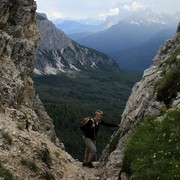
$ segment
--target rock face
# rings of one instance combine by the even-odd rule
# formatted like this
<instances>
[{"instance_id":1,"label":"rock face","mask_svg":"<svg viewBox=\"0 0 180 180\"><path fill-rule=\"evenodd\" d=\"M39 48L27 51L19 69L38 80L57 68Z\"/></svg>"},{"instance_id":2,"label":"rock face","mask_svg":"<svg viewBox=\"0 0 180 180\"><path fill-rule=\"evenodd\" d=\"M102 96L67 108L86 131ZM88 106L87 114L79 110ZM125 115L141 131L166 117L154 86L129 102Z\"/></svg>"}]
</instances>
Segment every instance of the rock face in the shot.
<instances>
[{"instance_id":1,"label":"rock face","mask_svg":"<svg viewBox=\"0 0 180 180\"><path fill-rule=\"evenodd\" d=\"M34 68L33 58L34 60L35 49L39 40L39 34L36 15L36 4L34 0L1 0L0 7L0 94L1 92L0 101L0 179L12 179L16 178L24 180L35 179L73 179L75 180L86 179L87 175L83 169L81 169L81 164L75 160L61 148L59 146L61 145L55 134L52 121L45 111L40 100L36 95L33 87L33 83L30 77ZM89 175L92 179L96 179L90 172Z\"/></svg>"},{"instance_id":2,"label":"rock face","mask_svg":"<svg viewBox=\"0 0 180 180\"><path fill-rule=\"evenodd\" d=\"M40 44L36 53L35 62L35 69L34 73L39 75L44 74L54 74L61 73L72 74L79 72L83 70L92 69L99 70L107 68L107 67L113 70L119 70L118 66L115 61L110 58L104 54L80 45L69 39L61 30L57 29L53 23L47 19L46 14L38 14L38 24L40 32L41 39Z\"/></svg>"},{"instance_id":3,"label":"rock face","mask_svg":"<svg viewBox=\"0 0 180 180\"><path fill-rule=\"evenodd\" d=\"M4 112L5 107L17 109L23 108L25 113L29 114L29 108L31 108L35 113L32 115L36 117L30 122L32 126L37 126L38 131L42 132L46 132L51 139L55 139L55 134L53 130L53 125L51 119L47 115L42 106L38 98L35 94L33 87L33 83L30 77L31 73L33 72L34 66L33 60L36 46L39 40L39 32L37 26L36 13L35 15L36 7L36 3L32 0L28 1L20 0L13 1L7 0L3 0L0 6L1 13L0 24L0 58L1 62L0 73L0 90L1 94L0 105L0 111Z\"/></svg>"},{"instance_id":4,"label":"rock face","mask_svg":"<svg viewBox=\"0 0 180 180\"><path fill-rule=\"evenodd\" d=\"M179 58L180 52L180 32L179 34L180 24L177 30L177 34L173 38L169 40L162 46L160 48L153 60L153 62L149 69L145 70L142 80L135 85L132 90L132 93L127 103L124 111L122 115L122 120L120 126L120 128L112 138L112 140L115 136L119 138L119 141L114 151L110 152L109 145L107 147L104 151L101 161L102 171L102 179L111 180L111 179L116 180L120 179L121 173L121 169L123 162L123 153L124 143L132 129L140 122L143 121L146 116L151 115L160 115L162 109L175 108L180 108L180 90L179 86L180 80L180 75L177 73L174 79L172 79L173 87L175 84L177 88L177 92L173 92L173 88L169 87L160 92L170 91L169 95L167 99L163 98L160 99L158 94L155 90L155 86L158 81L163 79L166 73L170 72L174 67L179 66L178 64L180 60Z\"/></svg>"}]
</instances>

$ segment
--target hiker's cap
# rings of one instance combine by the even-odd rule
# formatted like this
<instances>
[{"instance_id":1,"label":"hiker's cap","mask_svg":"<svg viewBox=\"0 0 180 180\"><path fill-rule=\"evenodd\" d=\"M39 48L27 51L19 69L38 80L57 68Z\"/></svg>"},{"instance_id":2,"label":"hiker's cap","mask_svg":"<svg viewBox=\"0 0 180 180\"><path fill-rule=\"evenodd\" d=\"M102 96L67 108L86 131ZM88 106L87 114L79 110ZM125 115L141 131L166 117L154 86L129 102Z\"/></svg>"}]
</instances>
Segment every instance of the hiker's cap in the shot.
<instances>
[{"instance_id":1,"label":"hiker's cap","mask_svg":"<svg viewBox=\"0 0 180 180\"><path fill-rule=\"evenodd\" d=\"M99 110L96 110L95 114L99 114L103 115L103 111Z\"/></svg>"}]
</instances>

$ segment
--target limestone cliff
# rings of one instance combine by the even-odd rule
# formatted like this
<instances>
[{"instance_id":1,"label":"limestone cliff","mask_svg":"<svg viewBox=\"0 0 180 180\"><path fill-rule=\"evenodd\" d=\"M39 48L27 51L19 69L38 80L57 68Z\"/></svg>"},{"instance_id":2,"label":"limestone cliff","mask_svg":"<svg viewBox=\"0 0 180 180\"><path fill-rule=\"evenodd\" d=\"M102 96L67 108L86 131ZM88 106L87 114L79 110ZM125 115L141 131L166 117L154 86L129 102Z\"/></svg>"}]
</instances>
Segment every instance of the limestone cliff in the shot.
<instances>
[{"instance_id":1,"label":"limestone cliff","mask_svg":"<svg viewBox=\"0 0 180 180\"><path fill-rule=\"evenodd\" d=\"M36 4L34 0L1 0L0 5L0 94L1 92L0 100L0 179L20 179L24 180L35 179L86 179L87 176L78 163L68 154L60 148L60 144L55 134L52 121L45 111L40 100L36 95L33 87L33 83L30 76L33 71L34 67L33 61L36 47L37 47L39 39L39 34L36 15Z\"/></svg>"},{"instance_id":2,"label":"limestone cliff","mask_svg":"<svg viewBox=\"0 0 180 180\"><path fill-rule=\"evenodd\" d=\"M47 19L46 15L38 13L38 24L40 32L41 39L36 53L35 60L35 69L34 73L39 75L48 74L66 73L67 74L78 73L82 71L86 71L90 69L97 70L105 70L105 69L118 71L119 68L115 61L106 55L97 51L83 46L73 41L66 35L61 30L57 29L53 23Z\"/></svg>"},{"instance_id":3,"label":"limestone cliff","mask_svg":"<svg viewBox=\"0 0 180 180\"><path fill-rule=\"evenodd\" d=\"M102 169L102 179L111 180L117 180L122 178L121 169L123 162L123 152L124 144L129 134L134 127L146 117L149 115L153 115L157 116L161 114L162 109L176 108L180 108L180 76L179 72L180 58L180 24L177 29L176 35L162 45L153 60L153 62L149 69L145 70L141 81L139 82L133 87L132 92L127 103L124 111L122 115L122 120L120 125L120 129L115 133L110 142L110 145L114 139L120 139L116 145L115 150L111 151L110 146L109 144L102 155L101 163ZM161 82L165 80L165 75L175 68L177 69L177 73L174 74L171 79L169 85L167 84L163 87L159 88L158 86Z\"/></svg>"},{"instance_id":4,"label":"limestone cliff","mask_svg":"<svg viewBox=\"0 0 180 180\"><path fill-rule=\"evenodd\" d=\"M31 126L36 126L36 129L40 132L45 132L51 139L55 138L55 134L53 130L53 125L51 119L47 115L44 110L38 98L35 94L33 87L33 83L30 76L34 69L34 65L33 60L36 46L39 40L39 32L37 26L37 22L35 13L36 9L36 5L33 0L29 1L17 0L18 1L3 0L0 5L1 16L0 17L0 58L1 62L0 71L1 74L0 79L0 90L1 94L0 103L0 110L2 113L5 111L6 107L19 110L28 116L29 114L32 118L32 120L29 119Z\"/></svg>"}]
</instances>

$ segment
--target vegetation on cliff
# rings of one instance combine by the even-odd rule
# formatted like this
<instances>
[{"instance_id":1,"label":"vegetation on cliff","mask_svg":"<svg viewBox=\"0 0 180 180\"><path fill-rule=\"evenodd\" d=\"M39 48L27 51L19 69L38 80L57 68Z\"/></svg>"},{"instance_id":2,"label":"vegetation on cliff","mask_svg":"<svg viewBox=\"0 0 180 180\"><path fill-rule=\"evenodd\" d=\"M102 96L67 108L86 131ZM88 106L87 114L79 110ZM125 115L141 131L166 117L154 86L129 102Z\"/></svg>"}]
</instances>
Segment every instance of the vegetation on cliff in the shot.
<instances>
[{"instance_id":1,"label":"vegetation on cliff","mask_svg":"<svg viewBox=\"0 0 180 180\"><path fill-rule=\"evenodd\" d=\"M179 172L180 164L180 150L179 152L180 146L180 123L179 119L180 115L180 109L173 109L166 112L163 116L159 117L149 117L135 129L133 131L126 144L125 153L125 158L128 163L124 169L128 170L128 172L133 174L133 179L138 179L138 180L146 178L149 179L180 179L180 170Z\"/></svg>"},{"instance_id":2,"label":"vegetation on cliff","mask_svg":"<svg viewBox=\"0 0 180 180\"><path fill-rule=\"evenodd\" d=\"M171 102L172 98L175 98L178 91L179 93L180 91L180 60L178 61L176 60L178 55L180 54L180 47L176 49L168 59L166 62L166 66L170 66L172 67L169 72L168 70L167 73L164 69L163 75L164 74L163 78L158 81L157 82L154 87L155 91L156 93L157 91L157 100L162 101L167 105Z\"/></svg>"}]
</instances>

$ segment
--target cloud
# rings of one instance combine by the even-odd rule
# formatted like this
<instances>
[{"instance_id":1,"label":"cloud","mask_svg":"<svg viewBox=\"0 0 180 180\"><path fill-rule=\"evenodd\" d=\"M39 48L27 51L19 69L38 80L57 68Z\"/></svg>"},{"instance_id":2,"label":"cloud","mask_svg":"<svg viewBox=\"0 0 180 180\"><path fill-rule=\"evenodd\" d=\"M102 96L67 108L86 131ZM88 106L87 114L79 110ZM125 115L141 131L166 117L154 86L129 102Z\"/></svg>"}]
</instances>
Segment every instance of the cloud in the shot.
<instances>
[{"instance_id":1,"label":"cloud","mask_svg":"<svg viewBox=\"0 0 180 180\"><path fill-rule=\"evenodd\" d=\"M119 0L117 1L115 1L111 4L115 7L113 8L112 8L107 12L100 14L100 17L104 19L109 16L118 15L123 13L127 15L132 12L143 10L147 8L149 6L144 4L139 1L133 0L134 1L130 0L129 1L127 0L123 2L122 0L119 4Z\"/></svg>"},{"instance_id":2,"label":"cloud","mask_svg":"<svg viewBox=\"0 0 180 180\"><path fill-rule=\"evenodd\" d=\"M64 15L61 9L61 6L60 6L58 1L57 0L53 0L45 2L43 1L45 0L36 0L37 6L37 12L44 13L47 15L48 19L51 19L52 20L64 18Z\"/></svg>"},{"instance_id":3,"label":"cloud","mask_svg":"<svg viewBox=\"0 0 180 180\"><path fill-rule=\"evenodd\" d=\"M147 8L147 6L142 4L141 3L136 1L132 1L132 2L128 4L124 4L123 7L125 10L130 11L137 11Z\"/></svg>"},{"instance_id":4,"label":"cloud","mask_svg":"<svg viewBox=\"0 0 180 180\"><path fill-rule=\"evenodd\" d=\"M60 19L64 18L63 14L61 12L57 11L53 11L48 13L48 18L53 19L51 20Z\"/></svg>"},{"instance_id":5,"label":"cloud","mask_svg":"<svg viewBox=\"0 0 180 180\"><path fill-rule=\"evenodd\" d=\"M180 0L171 0L171 3L169 3L169 0L115 0L71 0L73 1L67 0L51 0L47 1L41 0L36 0L38 9L38 12L46 13L48 17L48 18L52 19L59 18L79 19L94 18L98 19L99 18L104 19L108 16L116 15L119 14L119 9L122 13L122 11L131 12L140 10L144 10L147 8L151 8L149 9L154 10L157 12L172 12L179 11L180 4Z\"/></svg>"},{"instance_id":6,"label":"cloud","mask_svg":"<svg viewBox=\"0 0 180 180\"><path fill-rule=\"evenodd\" d=\"M119 13L119 9L117 6L116 8L112 8L108 11L110 12L100 14L99 17L103 19L104 19L109 16L112 16L120 14Z\"/></svg>"},{"instance_id":7,"label":"cloud","mask_svg":"<svg viewBox=\"0 0 180 180\"><path fill-rule=\"evenodd\" d=\"M112 8L111 7L110 12L109 14L112 15L118 15L119 13L119 8Z\"/></svg>"}]
</instances>

